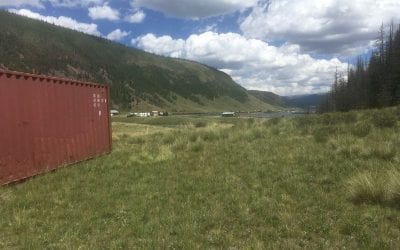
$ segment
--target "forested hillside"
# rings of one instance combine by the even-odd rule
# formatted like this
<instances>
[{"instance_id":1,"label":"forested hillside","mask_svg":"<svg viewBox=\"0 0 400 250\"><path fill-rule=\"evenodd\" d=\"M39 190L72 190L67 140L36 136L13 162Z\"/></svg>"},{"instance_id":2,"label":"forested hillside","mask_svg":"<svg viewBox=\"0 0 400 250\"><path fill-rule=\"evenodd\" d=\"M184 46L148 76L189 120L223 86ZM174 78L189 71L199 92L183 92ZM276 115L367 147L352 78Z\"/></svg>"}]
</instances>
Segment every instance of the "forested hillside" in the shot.
<instances>
[{"instance_id":1,"label":"forested hillside","mask_svg":"<svg viewBox=\"0 0 400 250\"><path fill-rule=\"evenodd\" d=\"M58 76L109 84L112 90L111 96L114 105L125 108L139 107L146 108L154 107L167 108L178 111L215 110L235 109L239 110L254 109L272 109L272 106L261 101L248 94L247 90L234 82L227 74L202 64L180 59L175 59L158 56L106 40L102 38L88 35L39 21L9 13L0 10L0 68L25 72Z\"/></svg>"},{"instance_id":2,"label":"forested hillside","mask_svg":"<svg viewBox=\"0 0 400 250\"><path fill-rule=\"evenodd\" d=\"M336 72L335 81L333 86L320 108L322 112L327 111L347 111L351 109L374 108L392 106L400 104L400 26L396 28L392 23L387 33L382 26L375 50L372 52L372 56L367 60L359 58L355 67L348 70L346 79L343 73Z\"/></svg>"}]
</instances>

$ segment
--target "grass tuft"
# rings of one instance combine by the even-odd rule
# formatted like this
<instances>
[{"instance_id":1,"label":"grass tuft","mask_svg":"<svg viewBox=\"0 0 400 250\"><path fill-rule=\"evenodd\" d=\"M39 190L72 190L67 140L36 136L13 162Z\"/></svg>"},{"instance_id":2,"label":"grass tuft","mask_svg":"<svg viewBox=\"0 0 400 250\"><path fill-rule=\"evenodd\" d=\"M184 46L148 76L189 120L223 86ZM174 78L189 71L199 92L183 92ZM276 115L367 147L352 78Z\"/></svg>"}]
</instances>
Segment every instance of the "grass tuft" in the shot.
<instances>
[{"instance_id":1,"label":"grass tuft","mask_svg":"<svg viewBox=\"0 0 400 250\"><path fill-rule=\"evenodd\" d=\"M387 199L394 205L400 208L400 171L398 170L392 170L387 173L388 178L387 185L386 187Z\"/></svg>"},{"instance_id":2,"label":"grass tuft","mask_svg":"<svg viewBox=\"0 0 400 250\"><path fill-rule=\"evenodd\" d=\"M372 128L370 124L365 122L360 122L362 123L358 123L351 127L350 126L351 134L352 134L356 136L361 138L365 137L370 133L371 129Z\"/></svg>"},{"instance_id":3,"label":"grass tuft","mask_svg":"<svg viewBox=\"0 0 400 250\"><path fill-rule=\"evenodd\" d=\"M146 140L142 137L128 137L130 138L126 138L126 141L130 144L136 144L140 145L145 144Z\"/></svg>"},{"instance_id":4,"label":"grass tuft","mask_svg":"<svg viewBox=\"0 0 400 250\"><path fill-rule=\"evenodd\" d=\"M207 127L207 122L205 121L198 121L194 123L194 127L197 128L202 128Z\"/></svg>"},{"instance_id":5,"label":"grass tuft","mask_svg":"<svg viewBox=\"0 0 400 250\"><path fill-rule=\"evenodd\" d=\"M348 183L348 190L351 198L354 202L361 203L369 203L386 205L393 206L400 208L400 171L396 169L392 169L384 171L380 171L374 174L369 171L362 173L360 173L352 178Z\"/></svg>"},{"instance_id":6,"label":"grass tuft","mask_svg":"<svg viewBox=\"0 0 400 250\"><path fill-rule=\"evenodd\" d=\"M315 130L313 135L316 142L319 143L324 143L328 142L329 138L337 132L336 128L331 126L327 126L323 127L319 127Z\"/></svg>"},{"instance_id":7,"label":"grass tuft","mask_svg":"<svg viewBox=\"0 0 400 250\"><path fill-rule=\"evenodd\" d=\"M281 122L282 118L278 117L273 118L269 119L265 122L264 123L267 127L272 126L278 125Z\"/></svg>"},{"instance_id":8,"label":"grass tuft","mask_svg":"<svg viewBox=\"0 0 400 250\"><path fill-rule=\"evenodd\" d=\"M398 118L397 117L395 113L390 110L378 110L374 112L371 118L373 124L378 128L392 128L396 126Z\"/></svg>"},{"instance_id":9,"label":"grass tuft","mask_svg":"<svg viewBox=\"0 0 400 250\"><path fill-rule=\"evenodd\" d=\"M389 161L394 159L397 153L396 149L390 141L388 142L384 142L377 145L370 150L370 156L373 157L383 160Z\"/></svg>"},{"instance_id":10,"label":"grass tuft","mask_svg":"<svg viewBox=\"0 0 400 250\"><path fill-rule=\"evenodd\" d=\"M383 183L377 179L377 176L367 172L364 173L360 173L353 177L348 183L348 191L352 201L359 203L364 202L375 203L379 203L384 201L385 193Z\"/></svg>"}]
</instances>

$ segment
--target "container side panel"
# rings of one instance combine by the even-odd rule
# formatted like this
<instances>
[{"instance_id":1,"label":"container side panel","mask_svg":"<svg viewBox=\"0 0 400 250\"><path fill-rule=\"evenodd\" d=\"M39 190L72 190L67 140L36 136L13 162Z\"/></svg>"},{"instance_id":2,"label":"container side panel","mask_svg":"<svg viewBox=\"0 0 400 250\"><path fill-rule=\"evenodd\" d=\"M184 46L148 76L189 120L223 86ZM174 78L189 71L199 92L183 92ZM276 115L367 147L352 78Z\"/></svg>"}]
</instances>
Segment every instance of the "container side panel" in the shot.
<instances>
[{"instance_id":1,"label":"container side panel","mask_svg":"<svg viewBox=\"0 0 400 250\"><path fill-rule=\"evenodd\" d=\"M28 177L54 169L64 165L73 163L94 157L111 151L110 139L111 133L109 125L108 88L104 86L58 79L21 73L13 73L0 71L0 180L0 185Z\"/></svg>"}]
</instances>

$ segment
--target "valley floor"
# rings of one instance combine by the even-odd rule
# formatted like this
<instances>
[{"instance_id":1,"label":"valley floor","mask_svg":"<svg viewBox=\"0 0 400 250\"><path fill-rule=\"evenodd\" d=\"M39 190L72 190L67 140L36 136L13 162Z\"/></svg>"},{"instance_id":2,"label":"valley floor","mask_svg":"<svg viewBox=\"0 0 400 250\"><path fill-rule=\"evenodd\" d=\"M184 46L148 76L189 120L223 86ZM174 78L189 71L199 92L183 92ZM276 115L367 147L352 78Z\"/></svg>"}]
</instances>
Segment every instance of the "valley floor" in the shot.
<instances>
[{"instance_id":1,"label":"valley floor","mask_svg":"<svg viewBox=\"0 0 400 250\"><path fill-rule=\"evenodd\" d=\"M118 118L113 119L113 150L111 154L30 179L25 182L0 188L0 249L32 249L55 248L69 249L132 248L253 248L257 249L274 248L367 248L392 249L400 247L400 128L399 124L400 108L391 109L274 119L192 117Z\"/></svg>"}]
</instances>

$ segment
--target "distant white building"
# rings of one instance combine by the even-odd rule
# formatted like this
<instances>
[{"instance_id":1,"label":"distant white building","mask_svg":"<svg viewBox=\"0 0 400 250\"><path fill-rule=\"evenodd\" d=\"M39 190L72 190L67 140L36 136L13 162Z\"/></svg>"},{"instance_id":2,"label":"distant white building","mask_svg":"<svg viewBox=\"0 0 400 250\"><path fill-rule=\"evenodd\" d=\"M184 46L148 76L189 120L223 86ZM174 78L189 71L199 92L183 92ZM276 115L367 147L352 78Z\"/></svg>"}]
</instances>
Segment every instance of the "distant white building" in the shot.
<instances>
[{"instance_id":1,"label":"distant white building","mask_svg":"<svg viewBox=\"0 0 400 250\"><path fill-rule=\"evenodd\" d=\"M234 112L224 112L220 115L223 117L232 117L236 116L236 113Z\"/></svg>"},{"instance_id":2,"label":"distant white building","mask_svg":"<svg viewBox=\"0 0 400 250\"><path fill-rule=\"evenodd\" d=\"M120 114L118 110L110 110L110 112L111 116L115 116Z\"/></svg>"},{"instance_id":3,"label":"distant white building","mask_svg":"<svg viewBox=\"0 0 400 250\"><path fill-rule=\"evenodd\" d=\"M149 112L143 112L139 113L135 113L136 116L141 117L150 117L151 115L151 113Z\"/></svg>"}]
</instances>

